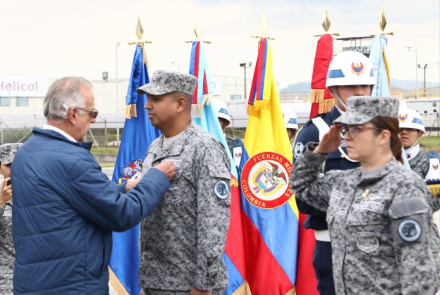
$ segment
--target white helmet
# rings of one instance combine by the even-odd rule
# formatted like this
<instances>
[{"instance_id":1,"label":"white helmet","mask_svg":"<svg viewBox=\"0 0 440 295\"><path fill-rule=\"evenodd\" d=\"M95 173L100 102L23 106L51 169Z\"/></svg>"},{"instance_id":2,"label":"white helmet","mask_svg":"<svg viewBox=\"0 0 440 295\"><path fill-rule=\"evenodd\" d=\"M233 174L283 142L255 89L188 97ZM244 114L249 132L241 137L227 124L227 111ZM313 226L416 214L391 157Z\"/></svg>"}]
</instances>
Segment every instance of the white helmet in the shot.
<instances>
[{"instance_id":1,"label":"white helmet","mask_svg":"<svg viewBox=\"0 0 440 295\"><path fill-rule=\"evenodd\" d=\"M376 85L377 83L373 70L371 62L366 56L361 53L353 51L345 51L336 56L331 62L328 69L326 83L326 87L353 85Z\"/></svg>"},{"instance_id":2,"label":"white helmet","mask_svg":"<svg viewBox=\"0 0 440 295\"><path fill-rule=\"evenodd\" d=\"M285 123L286 128L298 129L297 116L294 110L285 106L283 106L281 107Z\"/></svg>"},{"instance_id":3,"label":"white helmet","mask_svg":"<svg viewBox=\"0 0 440 295\"><path fill-rule=\"evenodd\" d=\"M214 103L214 107L216 111L217 115L218 118L222 118L227 120L230 124L231 121L230 114L228 109L226 105L223 101L217 100L212 100L211 103Z\"/></svg>"},{"instance_id":4,"label":"white helmet","mask_svg":"<svg viewBox=\"0 0 440 295\"><path fill-rule=\"evenodd\" d=\"M421 115L416 111L412 109L403 109L399 111L399 128L403 128L416 129L425 132L425 129Z\"/></svg>"}]
</instances>

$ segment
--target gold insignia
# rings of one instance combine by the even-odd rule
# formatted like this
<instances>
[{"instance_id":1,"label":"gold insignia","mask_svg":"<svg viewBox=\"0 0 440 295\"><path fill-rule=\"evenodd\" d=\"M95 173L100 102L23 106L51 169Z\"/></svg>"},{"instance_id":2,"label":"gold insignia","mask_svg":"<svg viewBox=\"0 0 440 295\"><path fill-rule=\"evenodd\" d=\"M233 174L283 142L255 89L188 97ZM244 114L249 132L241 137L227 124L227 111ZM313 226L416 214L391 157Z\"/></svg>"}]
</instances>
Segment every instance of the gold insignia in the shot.
<instances>
[{"instance_id":1,"label":"gold insignia","mask_svg":"<svg viewBox=\"0 0 440 295\"><path fill-rule=\"evenodd\" d=\"M370 191L368 190L370 189L366 189L362 195L362 199L363 197L364 199L368 197Z\"/></svg>"}]
</instances>

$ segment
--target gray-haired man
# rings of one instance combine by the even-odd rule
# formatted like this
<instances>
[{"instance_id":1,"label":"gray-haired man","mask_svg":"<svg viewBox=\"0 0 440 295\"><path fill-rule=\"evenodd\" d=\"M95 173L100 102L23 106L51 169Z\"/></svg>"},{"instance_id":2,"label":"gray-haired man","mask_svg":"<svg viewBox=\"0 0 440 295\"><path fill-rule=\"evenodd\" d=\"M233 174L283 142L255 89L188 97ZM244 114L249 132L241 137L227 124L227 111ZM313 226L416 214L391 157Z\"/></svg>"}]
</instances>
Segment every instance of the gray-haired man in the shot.
<instances>
[{"instance_id":1,"label":"gray-haired man","mask_svg":"<svg viewBox=\"0 0 440 295\"><path fill-rule=\"evenodd\" d=\"M165 71L156 71L150 83L140 87L137 91L141 94L149 94L145 107L153 125L164 133L150 145L144 162L143 173L148 173L150 167L155 167L165 160L172 160L177 167L176 173L164 198L150 216L141 223L139 281L145 295L163 295L167 294L181 295L216 294L223 295L228 283L228 279L226 267L222 259L229 225L230 185L230 163L224 146L191 120L191 101L197 82L195 77L187 74Z\"/></svg>"},{"instance_id":2,"label":"gray-haired man","mask_svg":"<svg viewBox=\"0 0 440 295\"><path fill-rule=\"evenodd\" d=\"M163 197L175 172L172 162L167 162L150 170L142 180L119 185L110 182L90 153L91 142L84 142L89 125L95 122L98 112L95 108L91 85L87 80L77 77L68 77L54 81L44 99L44 113L48 123L42 128L34 128L33 135L18 151L12 167L12 185L14 189L13 224L13 233L16 256L14 271L14 294L73 294L108 294L108 268L112 247L112 231L124 231L136 225L153 210Z\"/></svg>"}]
</instances>

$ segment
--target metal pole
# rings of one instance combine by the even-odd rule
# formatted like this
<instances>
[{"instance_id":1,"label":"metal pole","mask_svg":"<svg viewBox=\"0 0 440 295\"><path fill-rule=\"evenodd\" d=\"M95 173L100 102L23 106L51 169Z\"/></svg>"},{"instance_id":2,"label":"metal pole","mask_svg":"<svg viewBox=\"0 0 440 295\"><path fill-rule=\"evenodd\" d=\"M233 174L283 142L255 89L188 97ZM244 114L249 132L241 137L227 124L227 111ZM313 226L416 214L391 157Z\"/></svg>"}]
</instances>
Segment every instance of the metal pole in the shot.
<instances>
[{"instance_id":1,"label":"metal pole","mask_svg":"<svg viewBox=\"0 0 440 295\"><path fill-rule=\"evenodd\" d=\"M417 99L419 99L419 94L418 79L418 72L417 67L418 69L417 53L417 49L415 49L416 57L416 83L417 95Z\"/></svg>"},{"instance_id":2,"label":"metal pole","mask_svg":"<svg viewBox=\"0 0 440 295\"><path fill-rule=\"evenodd\" d=\"M106 119L104 120L105 124L105 148L109 147L108 146L108 132L107 125L107 121Z\"/></svg>"},{"instance_id":3,"label":"metal pole","mask_svg":"<svg viewBox=\"0 0 440 295\"><path fill-rule=\"evenodd\" d=\"M246 64L244 67L244 100L246 100Z\"/></svg>"},{"instance_id":4,"label":"metal pole","mask_svg":"<svg viewBox=\"0 0 440 295\"><path fill-rule=\"evenodd\" d=\"M427 65L425 65L424 70L424 90L426 93L426 69Z\"/></svg>"},{"instance_id":5,"label":"metal pole","mask_svg":"<svg viewBox=\"0 0 440 295\"><path fill-rule=\"evenodd\" d=\"M119 146L119 141L120 137L119 132L119 116L118 97L118 48L120 43L118 41L116 44L116 108L117 108L116 112L116 116L117 142L117 146Z\"/></svg>"}]
</instances>

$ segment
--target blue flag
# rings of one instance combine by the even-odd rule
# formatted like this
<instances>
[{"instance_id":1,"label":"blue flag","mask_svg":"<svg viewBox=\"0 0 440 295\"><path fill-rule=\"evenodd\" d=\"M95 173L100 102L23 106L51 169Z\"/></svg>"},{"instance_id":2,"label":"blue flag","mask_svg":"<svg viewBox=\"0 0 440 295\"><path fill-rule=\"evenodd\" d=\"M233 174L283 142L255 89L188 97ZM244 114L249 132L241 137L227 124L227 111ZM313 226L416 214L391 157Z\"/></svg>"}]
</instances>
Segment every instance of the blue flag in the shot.
<instances>
[{"instance_id":1,"label":"blue flag","mask_svg":"<svg viewBox=\"0 0 440 295\"><path fill-rule=\"evenodd\" d=\"M390 96L390 78L389 67L387 61L387 44L388 38L384 35L378 34L374 36L374 37L370 46L370 57L369 57L373 67L374 75L377 80L377 85L374 86L372 91L371 96ZM403 156L404 166L409 170L411 170L407 157ZM405 155L404 149L402 145L402 155Z\"/></svg>"},{"instance_id":2,"label":"blue flag","mask_svg":"<svg viewBox=\"0 0 440 295\"><path fill-rule=\"evenodd\" d=\"M387 37L384 35L378 34L374 36L374 37L370 46L370 57L369 57L373 67L374 75L377 80L377 85L373 86L372 96L390 96L390 88L389 69L387 61Z\"/></svg>"},{"instance_id":3,"label":"blue flag","mask_svg":"<svg viewBox=\"0 0 440 295\"><path fill-rule=\"evenodd\" d=\"M139 95L136 91L137 88L150 82L146 64L146 58L141 47L137 45L134 57L131 75L126 100L126 119L120 147L114 170L112 181L116 183L124 183L128 179L141 170L143 161L149 146L160 134L158 130L152 126L148 117L147 112L144 108L147 99L147 95ZM113 233L113 247L110 264L110 280L113 287L120 295L125 294L138 295L141 289L138 282L138 271L140 259L138 246L139 240L139 225L123 233Z\"/></svg>"}]
</instances>

